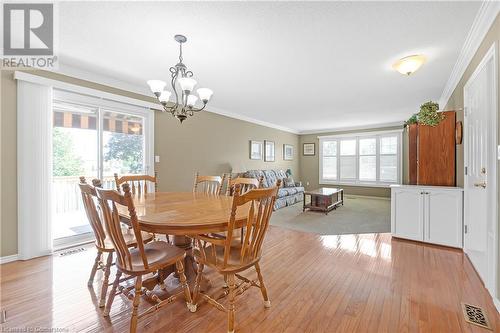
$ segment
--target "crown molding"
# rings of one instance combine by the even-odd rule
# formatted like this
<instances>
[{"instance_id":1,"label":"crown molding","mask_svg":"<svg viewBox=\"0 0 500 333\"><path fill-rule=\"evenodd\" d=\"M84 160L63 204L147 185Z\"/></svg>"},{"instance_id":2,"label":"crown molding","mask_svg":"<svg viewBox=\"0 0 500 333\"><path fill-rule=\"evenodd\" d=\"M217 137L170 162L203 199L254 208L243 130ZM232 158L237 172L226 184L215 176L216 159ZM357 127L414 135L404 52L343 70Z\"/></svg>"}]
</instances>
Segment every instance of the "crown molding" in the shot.
<instances>
[{"instance_id":1,"label":"crown molding","mask_svg":"<svg viewBox=\"0 0 500 333\"><path fill-rule=\"evenodd\" d=\"M150 97L152 95L146 86L138 85L116 79L111 77L82 70L78 68L59 63L59 69L51 71L55 73L84 80L122 90ZM218 107L208 106L205 111L248 122L267 127L295 134L299 134L298 130L275 124L235 113ZM161 105L157 103L152 109L161 111L162 109Z\"/></svg>"},{"instance_id":2,"label":"crown molding","mask_svg":"<svg viewBox=\"0 0 500 333\"><path fill-rule=\"evenodd\" d=\"M238 114L231 112L215 107L207 107L206 111L214 113L232 118L248 122L267 127L287 132L294 134L300 134L301 132L295 129L290 128L283 126L278 125L264 121Z\"/></svg>"},{"instance_id":3,"label":"crown molding","mask_svg":"<svg viewBox=\"0 0 500 333\"><path fill-rule=\"evenodd\" d=\"M483 1L470 29L461 51L443 91L439 101L439 104L444 108L459 82L487 33L500 11L500 1Z\"/></svg>"},{"instance_id":4,"label":"crown molding","mask_svg":"<svg viewBox=\"0 0 500 333\"><path fill-rule=\"evenodd\" d=\"M349 131L353 131L360 130L358 131L368 130L379 129L393 127L399 127L403 128L403 120L399 122L384 123L378 124L361 126L345 127L333 128L318 130L312 130L300 131L299 134L302 135L316 134L329 133Z\"/></svg>"}]
</instances>

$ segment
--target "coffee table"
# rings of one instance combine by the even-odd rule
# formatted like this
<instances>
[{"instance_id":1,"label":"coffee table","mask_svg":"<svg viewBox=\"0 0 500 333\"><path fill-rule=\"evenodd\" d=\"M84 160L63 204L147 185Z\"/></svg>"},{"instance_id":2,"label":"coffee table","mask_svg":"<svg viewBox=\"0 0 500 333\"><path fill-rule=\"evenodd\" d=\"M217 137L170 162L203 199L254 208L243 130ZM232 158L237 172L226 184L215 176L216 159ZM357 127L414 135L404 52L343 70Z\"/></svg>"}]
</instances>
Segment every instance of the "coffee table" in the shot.
<instances>
[{"instance_id":1,"label":"coffee table","mask_svg":"<svg viewBox=\"0 0 500 333\"><path fill-rule=\"evenodd\" d=\"M337 206L344 204L344 192L342 188L320 188L318 189L304 192L303 207L303 212L307 209L312 210L323 211L326 215L330 211L337 208ZM306 196L310 196L310 203L306 205Z\"/></svg>"}]
</instances>

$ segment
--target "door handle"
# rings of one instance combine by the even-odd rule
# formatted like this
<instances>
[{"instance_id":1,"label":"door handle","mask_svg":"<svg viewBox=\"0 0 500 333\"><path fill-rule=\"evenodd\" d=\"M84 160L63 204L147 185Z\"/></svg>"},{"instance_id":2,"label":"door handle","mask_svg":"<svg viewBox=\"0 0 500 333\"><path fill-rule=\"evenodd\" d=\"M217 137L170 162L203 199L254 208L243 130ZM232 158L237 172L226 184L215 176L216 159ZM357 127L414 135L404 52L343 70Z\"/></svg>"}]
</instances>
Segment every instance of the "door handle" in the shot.
<instances>
[{"instance_id":1,"label":"door handle","mask_svg":"<svg viewBox=\"0 0 500 333\"><path fill-rule=\"evenodd\" d=\"M487 185L485 181L477 183L474 183L474 187L482 187L483 189L486 188Z\"/></svg>"}]
</instances>

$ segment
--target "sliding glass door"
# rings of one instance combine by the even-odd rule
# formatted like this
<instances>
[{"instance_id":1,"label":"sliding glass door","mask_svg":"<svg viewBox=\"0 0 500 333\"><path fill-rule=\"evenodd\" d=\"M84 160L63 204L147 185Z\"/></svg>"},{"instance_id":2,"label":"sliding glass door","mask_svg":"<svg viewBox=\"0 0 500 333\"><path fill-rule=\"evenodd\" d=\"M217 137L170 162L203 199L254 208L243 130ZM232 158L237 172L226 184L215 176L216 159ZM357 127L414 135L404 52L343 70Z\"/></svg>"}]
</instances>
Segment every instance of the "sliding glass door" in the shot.
<instances>
[{"instance_id":1,"label":"sliding glass door","mask_svg":"<svg viewBox=\"0 0 500 333\"><path fill-rule=\"evenodd\" d=\"M84 210L78 185L80 176L85 176L89 184L95 178L102 179L104 188L116 188L113 175L136 174L149 173L150 150L147 138L148 111L144 109L133 109L132 107L62 92L55 92L53 106L53 126L52 149L53 153L52 192L52 225L54 245L56 248L90 240L93 235Z\"/></svg>"}]
</instances>

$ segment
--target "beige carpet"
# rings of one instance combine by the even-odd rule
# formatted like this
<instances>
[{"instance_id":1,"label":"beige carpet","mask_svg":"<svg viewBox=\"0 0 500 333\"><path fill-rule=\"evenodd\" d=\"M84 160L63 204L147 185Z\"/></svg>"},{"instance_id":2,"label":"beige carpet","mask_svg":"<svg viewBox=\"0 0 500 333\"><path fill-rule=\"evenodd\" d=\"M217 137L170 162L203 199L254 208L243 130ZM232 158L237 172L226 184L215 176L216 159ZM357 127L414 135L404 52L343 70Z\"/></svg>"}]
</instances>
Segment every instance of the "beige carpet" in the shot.
<instances>
[{"instance_id":1,"label":"beige carpet","mask_svg":"<svg viewBox=\"0 0 500 333\"><path fill-rule=\"evenodd\" d=\"M271 225L273 225L295 230L327 235L370 233L377 233L390 232L390 200L365 197L351 197L346 195L344 205L332 211L327 215L321 212L313 211L302 212L302 203L298 203L292 206L283 208L274 212L271 218Z\"/></svg>"}]
</instances>

